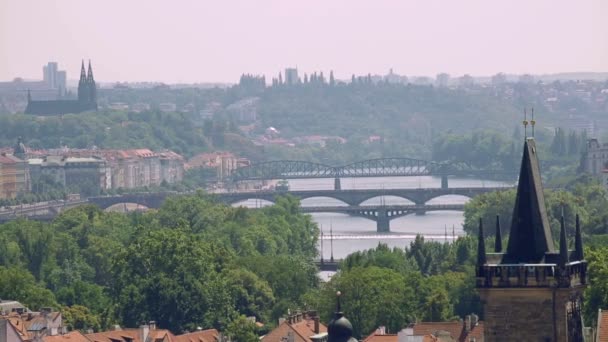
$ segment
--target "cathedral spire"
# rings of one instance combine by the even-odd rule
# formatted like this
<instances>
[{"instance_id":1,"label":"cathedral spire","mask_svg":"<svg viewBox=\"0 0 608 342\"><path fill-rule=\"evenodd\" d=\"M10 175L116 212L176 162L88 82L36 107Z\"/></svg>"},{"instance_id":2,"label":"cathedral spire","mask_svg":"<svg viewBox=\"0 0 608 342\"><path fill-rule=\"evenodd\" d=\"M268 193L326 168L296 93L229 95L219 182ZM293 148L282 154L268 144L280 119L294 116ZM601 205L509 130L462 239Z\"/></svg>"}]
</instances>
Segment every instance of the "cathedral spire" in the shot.
<instances>
[{"instance_id":1,"label":"cathedral spire","mask_svg":"<svg viewBox=\"0 0 608 342\"><path fill-rule=\"evenodd\" d=\"M483 265L486 264L486 256L485 243L485 239L483 231L483 223L481 217L479 220L478 242L477 263L478 267Z\"/></svg>"},{"instance_id":2,"label":"cathedral spire","mask_svg":"<svg viewBox=\"0 0 608 342\"><path fill-rule=\"evenodd\" d=\"M89 59L88 64L88 69L87 76L86 78L88 83L94 83L93 71L92 70L91 62Z\"/></svg>"},{"instance_id":3,"label":"cathedral spire","mask_svg":"<svg viewBox=\"0 0 608 342\"><path fill-rule=\"evenodd\" d=\"M88 71L86 83L88 91L88 100L90 104L92 104L97 110L97 101L96 88L96 84L94 79L93 72L91 64L91 62L89 59L88 67Z\"/></svg>"},{"instance_id":4,"label":"cathedral spire","mask_svg":"<svg viewBox=\"0 0 608 342\"><path fill-rule=\"evenodd\" d=\"M81 70L79 84L82 83L86 82L87 78L85 70L84 61L85 60L82 60L81 65Z\"/></svg>"},{"instance_id":5,"label":"cathedral spire","mask_svg":"<svg viewBox=\"0 0 608 342\"><path fill-rule=\"evenodd\" d=\"M497 253L501 253L502 251L502 237L500 223L500 219L499 215L496 215L496 224L495 243L495 252Z\"/></svg>"},{"instance_id":6,"label":"cathedral spire","mask_svg":"<svg viewBox=\"0 0 608 342\"><path fill-rule=\"evenodd\" d=\"M554 252L554 246L546 211L536 146L533 138L526 138L524 146L518 186L507 250L503 262L514 263L536 263L543 262L546 252Z\"/></svg>"},{"instance_id":7,"label":"cathedral spire","mask_svg":"<svg viewBox=\"0 0 608 342\"><path fill-rule=\"evenodd\" d=\"M80 78L78 86L78 100L81 104L84 103L88 103L90 95L86 73L84 64L84 60L82 60L81 65L81 71Z\"/></svg>"}]
</instances>

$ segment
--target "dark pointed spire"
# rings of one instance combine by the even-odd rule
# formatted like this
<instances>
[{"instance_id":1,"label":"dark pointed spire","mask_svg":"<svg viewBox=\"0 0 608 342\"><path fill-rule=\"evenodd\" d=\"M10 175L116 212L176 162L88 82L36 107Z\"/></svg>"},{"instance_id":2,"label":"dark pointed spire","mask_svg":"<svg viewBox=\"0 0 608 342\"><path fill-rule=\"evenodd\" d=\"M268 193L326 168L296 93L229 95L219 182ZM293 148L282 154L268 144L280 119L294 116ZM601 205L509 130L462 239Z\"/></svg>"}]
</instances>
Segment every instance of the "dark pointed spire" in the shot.
<instances>
[{"instance_id":1,"label":"dark pointed spire","mask_svg":"<svg viewBox=\"0 0 608 342\"><path fill-rule=\"evenodd\" d=\"M94 82L93 72L92 70L91 61L89 60L88 64L87 81L87 82L91 83Z\"/></svg>"},{"instance_id":2,"label":"dark pointed spire","mask_svg":"<svg viewBox=\"0 0 608 342\"><path fill-rule=\"evenodd\" d=\"M560 239L559 260L559 265L561 266L565 266L568 262L568 252L566 235L566 231L563 213L560 222Z\"/></svg>"},{"instance_id":3,"label":"dark pointed spire","mask_svg":"<svg viewBox=\"0 0 608 342\"><path fill-rule=\"evenodd\" d=\"M517 192L507 250L503 262L512 263L541 263L544 259L545 253L554 251L553 241L547 217L536 147L533 137L525 140Z\"/></svg>"},{"instance_id":4,"label":"dark pointed spire","mask_svg":"<svg viewBox=\"0 0 608 342\"><path fill-rule=\"evenodd\" d=\"M479 220L478 241L477 261L477 265L480 266L486 264L485 238L483 231L483 223L481 217Z\"/></svg>"},{"instance_id":5,"label":"dark pointed spire","mask_svg":"<svg viewBox=\"0 0 608 342\"><path fill-rule=\"evenodd\" d=\"M84 60L82 60L81 65L81 71L80 78L80 82L85 82L87 77L86 75L84 63Z\"/></svg>"},{"instance_id":6,"label":"dark pointed spire","mask_svg":"<svg viewBox=\"0 0 608 342\"><path fill-rule=\"evenodd\" d=\"M575 260L579 261L584 260L584 255L582 242L582 238L580 224L579 216L577 213L576 217L576 221L575 250Z\"/></svg>"},{"instance_id":7,"label":"dark pointed spire","mask_svg":"<svg viewBox=\"0 0 608 342\"><path fill-rule=\"evenodd\" d=\"M495 252L497 253L501 253L502 251L502 237L500 223L500 219L499 215L496 215L496 224L495 243Z\"/></svg>"},{"instance_id":8,"label":"dark pointed spire","mask_svg":"<svg viewBox=\"0 0 608 342\"><path fill-rule=\"evenodd\" d=\"M78 101L82 103L86 103L89 102L90 93L84 65L84 60L82 60L81 65L81 73L79 82L78 87Z\"/></svg>"}]
</instances>

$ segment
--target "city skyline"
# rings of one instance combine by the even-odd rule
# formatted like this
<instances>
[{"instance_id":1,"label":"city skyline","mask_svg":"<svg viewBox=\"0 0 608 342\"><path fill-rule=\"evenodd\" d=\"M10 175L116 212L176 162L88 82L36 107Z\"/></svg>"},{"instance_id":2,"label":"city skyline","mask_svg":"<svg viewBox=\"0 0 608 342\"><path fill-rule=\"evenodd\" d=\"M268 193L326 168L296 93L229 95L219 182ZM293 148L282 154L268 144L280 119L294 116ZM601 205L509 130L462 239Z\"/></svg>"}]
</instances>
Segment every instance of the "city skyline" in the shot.
<instances>
[{"instance_id":1,"label":"city skyline","mask_svg":"<svg viewBox=\"0 0 608 342\"><path fill-rule=\"evenodd\" d=\"M0 4L0 80L6 81L15 78L40 79L40 66L54 60L64 66L71 81L77 75L82 57L95 63L100 82L142 81L176 83L217 82L235 83L242 73L265 75L268 79L288 67L297 67L302 75L314 71L333 71L337 79L349 79L351 74L386 74L391 67L395 73L411 76L433 76L444 71L455 77L465 74L488 76L501 72L512 74L548 74L566 72L608 72L608 22L602 21L603 13L608 13L608 3L597 0L580 1L574 5L565 1L537 1L531 4L521 1L489 4L478 0L455 4L437 2L386 2L369 5L359 2L336 1L328 4L319 1L291 4L276 1L207 3L183 1L171 5L160 2L133 3L105 2L83 3L76 1L22 2L10 0Z\"/></svg>"}]
</instances>

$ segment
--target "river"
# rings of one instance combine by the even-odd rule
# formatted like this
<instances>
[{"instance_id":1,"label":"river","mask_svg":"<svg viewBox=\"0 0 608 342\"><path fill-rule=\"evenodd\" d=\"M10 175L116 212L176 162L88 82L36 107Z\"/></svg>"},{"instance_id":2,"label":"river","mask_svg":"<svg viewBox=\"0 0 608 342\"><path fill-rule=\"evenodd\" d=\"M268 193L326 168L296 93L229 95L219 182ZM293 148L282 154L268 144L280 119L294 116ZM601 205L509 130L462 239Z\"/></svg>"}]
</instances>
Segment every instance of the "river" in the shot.
<instances>
[{"instance_id":1,"label":"river","mask_svg":"<svg viewBox=\"0 0 608 342\"><path fill-rule=\"evenodd\" d=\"M319 239L318 249L320 254L322 249L324 259L329 259L333 253L334 259L341 259L354 252L373 248L381 242L391 247L406 248L417 234L421 234L427 239L441 241L449 241L463 234L462 226L464 219L463 212L457 211L433 211L421 216L409 215L395 219L390 222L390 233L377 234L376 229L376 222L367 219L339 213L315 213L311 214L315 222L322 228L323 239ZM439 188L441 184L441 179L437 177L427 176L417 177L377 177L341 178L341 189L384 189L407 188ZM289 180L290 190L310 190L333 189L335 179L301 179ZM449 178L449 187L497 187L514 185L505 182L466 178ZM342 201L329 198L318 197L302 200L302 206L332 206L345 205ZM406 199L389 196L381 196L365 201L362 205L383 204L414 204ZM427 204L458 204L465 203L470 199L463 196L448 195L433 199ZM250 207L258 207L271 204L270 202L255 200L249 200L235 204ZM330 238L330 229L333 233L333 239Z\"/></svg>"}]
</instances>

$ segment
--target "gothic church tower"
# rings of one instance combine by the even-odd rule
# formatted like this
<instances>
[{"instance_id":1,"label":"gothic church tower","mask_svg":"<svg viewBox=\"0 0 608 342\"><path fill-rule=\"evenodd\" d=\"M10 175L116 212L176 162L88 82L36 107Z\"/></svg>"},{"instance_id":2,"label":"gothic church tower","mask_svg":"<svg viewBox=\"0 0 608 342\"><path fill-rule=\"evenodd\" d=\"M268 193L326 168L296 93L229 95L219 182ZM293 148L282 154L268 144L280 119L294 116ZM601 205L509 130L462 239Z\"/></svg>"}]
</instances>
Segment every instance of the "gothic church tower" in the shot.
<instances>
[{"instance_id":1,"label":"gothic church tower","mask_svg":"<svg viewBox=\"0 0 608 342\"><path fill-rule=\"evenodd\" d=\"M587 262L584 260L580 227L578 216L576 222L575 250L569 251L567 247L566 228L562 217L559 246L559 250L555 249L546 211L535 142L533 138L527 138L525 142L511 229L506 253L502 251L502 244L496 243L495 253L486 253L482 222L480 222L476 276L476 286L482 300L484 311L484 342L519 341L560 342L583 341L583 328L581 312L582 293L587 283ZM500 229L497 225L497 236Z\"/></svg>"},{"instance_id":2,"label":"gothic church tower","mask_svg":"<svg viewBox=\"0 0 608 342\"><path fill-rule=\"evenodd\" d=\"M90 99L90 94L85 70L84 61L82 61L81 66L81 70L79 82L78 87L78 100L81 104L88 103Z\"/></svg>"}]
</instances>

